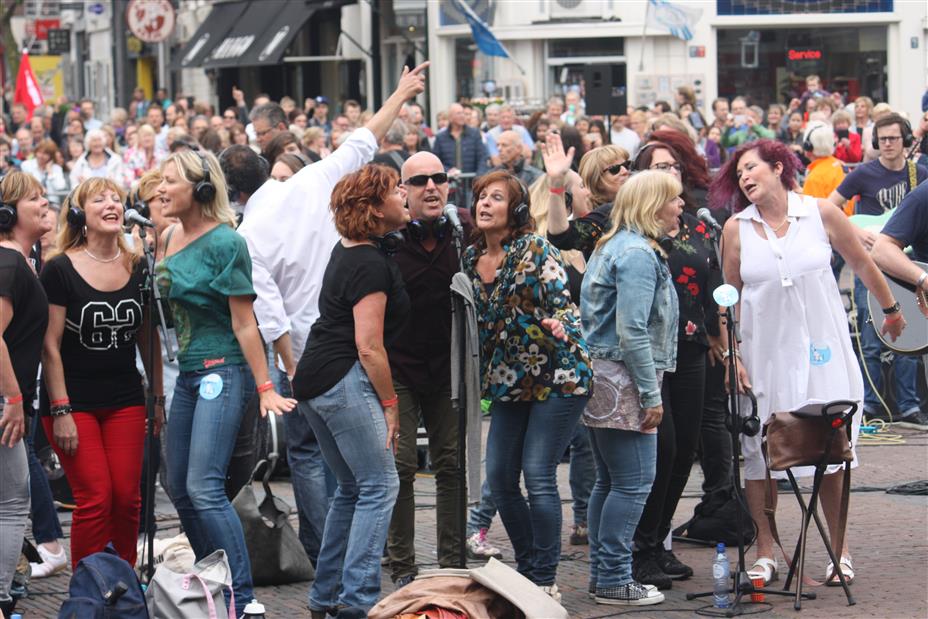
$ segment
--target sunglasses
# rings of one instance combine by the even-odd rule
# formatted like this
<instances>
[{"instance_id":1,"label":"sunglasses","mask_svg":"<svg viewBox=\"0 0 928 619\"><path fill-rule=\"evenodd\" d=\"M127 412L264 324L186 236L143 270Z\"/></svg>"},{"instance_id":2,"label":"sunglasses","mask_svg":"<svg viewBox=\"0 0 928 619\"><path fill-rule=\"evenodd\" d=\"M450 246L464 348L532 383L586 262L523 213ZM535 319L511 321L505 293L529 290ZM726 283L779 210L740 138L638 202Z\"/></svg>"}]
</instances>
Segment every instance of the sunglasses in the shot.
<instances>
[{"instance_id":1,"label":"sunglasses","mask_svg":"<svg viewBox=\"0 0 928 619\"><path fill-rule=\"evenodd\" d=\"M624 162L612 165L606 168L605 171L613 175L619 174L623 169L627 171L630 169L631 161L624 161Z\"/></svg>"},{"instance_id":2,"label":"sunglasses","mask_svg":"<svg viewBox=\"0 0 928 619\"><path fill-rule=\"evenodd\" d=\"M421 174L413 176L404 181L404 184L417 187L423 187L427 185L430 179L434 184L439 185L444 184L448 182L448 175L443 172L430 175Z\"/></svg>"}]
</instances>

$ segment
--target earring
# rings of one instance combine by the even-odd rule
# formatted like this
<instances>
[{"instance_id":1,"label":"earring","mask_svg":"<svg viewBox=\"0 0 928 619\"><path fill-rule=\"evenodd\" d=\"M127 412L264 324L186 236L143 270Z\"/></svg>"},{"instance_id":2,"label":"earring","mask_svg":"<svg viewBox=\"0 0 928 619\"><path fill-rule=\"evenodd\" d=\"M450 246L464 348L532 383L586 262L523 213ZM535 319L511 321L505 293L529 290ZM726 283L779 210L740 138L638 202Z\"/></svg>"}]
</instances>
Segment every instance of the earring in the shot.
<instances>
[{"instance_id":1,"label":"earring","mask_svg":"<svg viewBox=\"0 0 928 619\"><path fill-rule=\"evenodd\" d=\"M82 228L82 234L86 239L87 235L87 227L85 224Z\"/></svg>"}]
</instances>

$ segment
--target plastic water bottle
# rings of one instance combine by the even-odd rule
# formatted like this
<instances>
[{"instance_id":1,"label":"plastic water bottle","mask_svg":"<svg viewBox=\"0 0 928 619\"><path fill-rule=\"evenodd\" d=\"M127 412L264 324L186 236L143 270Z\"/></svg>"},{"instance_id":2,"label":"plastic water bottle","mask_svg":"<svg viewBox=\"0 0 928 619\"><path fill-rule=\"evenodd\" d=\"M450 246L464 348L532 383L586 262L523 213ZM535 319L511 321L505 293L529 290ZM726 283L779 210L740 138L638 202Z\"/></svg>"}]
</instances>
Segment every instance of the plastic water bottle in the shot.
<instances>
[{"instance_id":1,"label":"plastic water bottle","mask_svg":"<svg viewBox=\"0 0 928 619\"><path fill-rule=\"evenodd\" d=\"M244 614L242 615L242 619L265 619L265 607L254 599L244 608Z\"/></svg>"},{"instance_id":2,"label":"plastic water bottle","mask_svg":"<svg viewBox=\"0 0 928 619\"><path fill-rule=\"evenodd\" d=\"M730 586L730 566L725 552L726 548L724 543L718 543L717 548L717 554L714 561L712 570L714 583L714 595L713 600L715 608L728 608L730 605L729 590Z\"/></svg>"}]
</instances>

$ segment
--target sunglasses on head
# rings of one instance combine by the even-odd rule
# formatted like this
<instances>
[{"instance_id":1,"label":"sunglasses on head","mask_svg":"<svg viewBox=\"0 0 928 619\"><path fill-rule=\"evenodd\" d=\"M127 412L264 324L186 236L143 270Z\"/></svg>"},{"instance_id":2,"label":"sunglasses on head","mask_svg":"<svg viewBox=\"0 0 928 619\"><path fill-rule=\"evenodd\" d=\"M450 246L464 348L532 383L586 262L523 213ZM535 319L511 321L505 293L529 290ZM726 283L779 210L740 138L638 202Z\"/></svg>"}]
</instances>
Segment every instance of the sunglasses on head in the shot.
<instances>
[{"instance_id":1,"label":"sunglasses on head","mask_svg":"<svg viewBox=\"0 0 928 619\"><path fill-rule=\"evenodd\" d=\"M604 170L613 175L619 174L622 169L629 170L631 163L630 161L625 161L608 167Z\"/></svg>"},{"instance_id":2,"label":"sunglasses on head","mask_svg":"<svg viewBox=\"0 0 928 619\"><path fill-rule=\"evenodd\" d=\"M448 182L448 175L443 172L430 175L423 174L410 177L403 184L419 187L423 187L427 185L429 180L432 180L434 184L439 185L444 184Z\"/></svg>"}]
</instances>

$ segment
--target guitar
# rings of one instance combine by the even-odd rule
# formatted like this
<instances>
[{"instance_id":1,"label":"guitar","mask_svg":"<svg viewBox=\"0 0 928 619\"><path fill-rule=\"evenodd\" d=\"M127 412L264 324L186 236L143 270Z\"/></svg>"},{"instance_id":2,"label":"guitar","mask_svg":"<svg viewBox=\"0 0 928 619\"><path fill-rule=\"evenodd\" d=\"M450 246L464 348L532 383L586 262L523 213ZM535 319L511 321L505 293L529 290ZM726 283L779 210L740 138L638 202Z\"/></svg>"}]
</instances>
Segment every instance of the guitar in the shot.
<instances>
[{"instance_id":1,"label":"guitar","mask_svg":"<svg viewBox=\"0 0 928 619\"><path fill-rule=\"evenodd\" d=\"M868 292L867 303L875 331L880 340L890 349L900 354L911 355L920 355L928 353L928 320L921 311L918 305L915 286L884 274L888 285L899 304L907 324L901 335L893 342L887 336L881 333L875 318L883 315L881 306L874 296ZM928 264L915 261L915 264L928 271Z\"/></svg>"}]
</instances>

